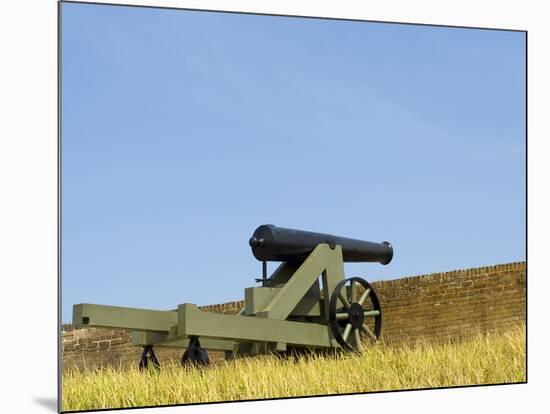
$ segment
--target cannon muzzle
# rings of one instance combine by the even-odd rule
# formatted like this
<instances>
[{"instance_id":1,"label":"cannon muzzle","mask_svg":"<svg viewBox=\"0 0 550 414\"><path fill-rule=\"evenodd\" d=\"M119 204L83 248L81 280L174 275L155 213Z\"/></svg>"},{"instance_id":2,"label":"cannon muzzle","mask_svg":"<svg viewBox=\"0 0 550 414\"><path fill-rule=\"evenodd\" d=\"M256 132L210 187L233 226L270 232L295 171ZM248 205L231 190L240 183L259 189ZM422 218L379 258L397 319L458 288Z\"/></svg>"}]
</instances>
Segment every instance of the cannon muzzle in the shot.
<instances>
[{"instance_id":1,"label":"cannon muzzle","mask_svg":"<svg viewBox=\"0 0 550 414\"><path fill-rule=\"evenodd\" d=\"M253 254L258 261L297 261L304 260L315 248L318 244L327 243L333 248L338 244L342 247L344 262L378 262L385 265L391 262L393 255L392 245L388 242L377 243L300 230L277 227L273 225L261 225L254 232L249 242Z\"/></svg>"}]
</instances>

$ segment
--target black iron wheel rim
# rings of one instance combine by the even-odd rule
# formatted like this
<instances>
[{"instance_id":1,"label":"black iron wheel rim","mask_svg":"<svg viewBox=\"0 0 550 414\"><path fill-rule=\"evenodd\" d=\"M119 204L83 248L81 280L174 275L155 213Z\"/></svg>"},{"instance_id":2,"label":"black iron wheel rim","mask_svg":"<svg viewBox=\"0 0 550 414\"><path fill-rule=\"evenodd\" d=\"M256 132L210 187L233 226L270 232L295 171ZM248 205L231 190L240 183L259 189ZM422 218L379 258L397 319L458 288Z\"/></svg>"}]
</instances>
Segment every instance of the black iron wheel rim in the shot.
<instances>
[{"instance_id":1,"label":"black iron wheel rim","mask_svg":"<svg viewBox=\"0 0 550 414\"><path fill-rule=\"evenodd\" d=\"M379 301L375 291L370 283L359 277L352 277L339 282L336 286L331 296L330 300L329 319L332 332L336 340L342 348L348 351L362 351L363 347L363 339L367 338L375 343L379 339L382 327L382 313ZM374 328L371 330L365 322L371 321L374 317ZM372 309L367 310L362 309L369 299ZM363 288L360 297L357 289L359 285ZM364 311L362 315L357 314L359 307ZM349 284L349 290L343 288Z\"/></svg>"}]
</instances>

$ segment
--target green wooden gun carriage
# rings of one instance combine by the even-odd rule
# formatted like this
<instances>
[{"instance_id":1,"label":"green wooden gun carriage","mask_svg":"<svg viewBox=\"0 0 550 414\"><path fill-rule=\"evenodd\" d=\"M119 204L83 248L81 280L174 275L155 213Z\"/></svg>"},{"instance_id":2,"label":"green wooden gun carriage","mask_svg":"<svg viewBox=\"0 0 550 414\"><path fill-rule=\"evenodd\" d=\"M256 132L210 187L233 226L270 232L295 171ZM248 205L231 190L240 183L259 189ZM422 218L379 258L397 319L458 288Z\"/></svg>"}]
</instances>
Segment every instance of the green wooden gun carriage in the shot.
<instances>
[{"instance_id":1,"label":"green wooden gun carriage","mask_svg":"<svg viewBox=\"0 0 550 414\"><path fill-rule=\"evenodd\" d=\"M78 304L73 306L73 326L78 327L96 327L128 329L132 331L132 344L144 347L139 366L144 369L150 363L159 367L159 362L153 350L155 346L185 348L181 363L209 363L208 350L225 351L226 358L275 352L279 353L306 349L317 350L340 349L347 351L361 351L364 345L379 338L382 325L382 315L379 301L373 287L365 280L359 277L344 278L344 262L377 262L387 265L393 258L393 248L389 242L377 243L267 225L262 225L256 229L249 242L254 256L263 263L261 286L245 288L244 307L238 315L219 314L202 311L194 304L186 303L178 305L177 310L164 311L89 304ZM267 261L282 262L271 276L267 276Z\"/></svg>"}]
</instances>

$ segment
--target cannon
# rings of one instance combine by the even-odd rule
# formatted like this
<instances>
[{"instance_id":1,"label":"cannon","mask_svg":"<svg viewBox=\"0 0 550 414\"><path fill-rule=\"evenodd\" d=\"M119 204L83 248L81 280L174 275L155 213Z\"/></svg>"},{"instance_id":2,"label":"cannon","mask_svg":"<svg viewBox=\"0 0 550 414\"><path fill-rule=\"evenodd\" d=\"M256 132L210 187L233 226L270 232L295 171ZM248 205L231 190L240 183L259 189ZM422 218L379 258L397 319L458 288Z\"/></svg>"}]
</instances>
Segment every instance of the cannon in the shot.
<instances>
[{"instance_id":1,"label":"cannon","mask_svg":"<svg viewBox=\"0 0 550 414\"><path fill-rule=\"evenodd\" d=\"M261 225L254 232L249 242L254 257L262 263L262 277L255 280L262 285L244 288L244 306L237 315L220 314L203 311L196 304L182 303L174 310L156 310L92 304L77 304L73 306L73 326L78 327L94 327L127 329L132 331L132 345L144 347L138 366L143 369L151 365L159 368L160 364L153 347L172 347L185 349L181 359L182 364L205 364L209 362L208 350L224 351L226 358L269 353L284 353L303 350L339 350L351 352L361 352L365 346L380 339L382 325L382 312L379 300L373 286L361 277L344 278L344 262L376 262L386 265L392 261L394 247L388 242L378 243L268 225ZM282 262L271 275L267 276L267 262Z\"/></svg>"},{"instance_id":2,"label":"cannon","mask_svg":"<svg viewBox=\"0 0 550 414\"><path fill-rule=\"evenodd\" d=\"M382 264L388 264L393 258L393 248L389 242L377 243L300 230L282 228L271 225L263 225L257 228L249 241L253 254L258 261L277 261L281 262L292 261L303 261L314 249L318 244L327 243L332 248L339 244L342 248L343 262L378 262Z\"/></svg>"}]
</instances>

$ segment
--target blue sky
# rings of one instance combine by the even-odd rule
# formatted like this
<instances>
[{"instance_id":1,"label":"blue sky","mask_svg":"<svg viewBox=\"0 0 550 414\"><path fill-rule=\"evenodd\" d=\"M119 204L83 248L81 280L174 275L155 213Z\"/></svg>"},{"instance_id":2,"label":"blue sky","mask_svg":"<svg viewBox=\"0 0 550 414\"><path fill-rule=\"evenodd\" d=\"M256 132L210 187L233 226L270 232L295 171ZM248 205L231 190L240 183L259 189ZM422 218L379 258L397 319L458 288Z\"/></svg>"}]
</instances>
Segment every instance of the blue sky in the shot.
<instances>
[{"instance_id":1,"label":"blue sky","mask_svg":"<svg viewBox=\"0 0 550 414\"><path fill-rule=\"evenodd\" d=\"M162 309L174 308L180 303L208 304L240 299L262 270L247 243L256 226L267 223L375 241L390 240L396 252L392 264L346 264L347 276L362 276L371 281L515 261L525 260L525 34L514 32L138 8L65 3L62 7L62 320L68 323L74 303L96 303Z\"/></svg>"}]
</instances>

